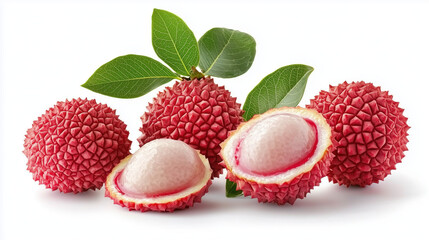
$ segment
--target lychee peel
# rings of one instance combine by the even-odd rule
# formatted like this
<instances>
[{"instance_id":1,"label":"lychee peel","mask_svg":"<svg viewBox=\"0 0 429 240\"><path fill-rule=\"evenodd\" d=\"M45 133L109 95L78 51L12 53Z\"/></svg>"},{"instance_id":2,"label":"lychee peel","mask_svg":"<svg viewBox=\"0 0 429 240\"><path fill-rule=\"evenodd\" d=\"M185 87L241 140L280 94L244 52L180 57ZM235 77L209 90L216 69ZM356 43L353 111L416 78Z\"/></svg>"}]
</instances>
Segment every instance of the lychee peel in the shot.
<instances>
[{"instance_id":1,"label":"lychee peel","mask_svg":"<svg viewBox=\"0 0 429 240\"><path fill-rule=\"evenodd\" d=\"M181 209L185 209L191 207L196 203L200 203L202 198L208 191L209 186L213 183L210 179L203 188L198 191L190 195L185 196L181 198L168 202L160 203L139 203L132 200L128 200L125 198L117 198L116 193L111 191L111 188L106 188L105 196L111 198L115 204L119 205L125 208L127 208L131 211L137 211L144 212L148 211L167 212L172 212Z\"/></svg>"},{"instance_id":2,"label":"lychee peel","mask_svg":"<svg viewBox=\"0 0 429 240\"><path fill-rule=\"evenodd\" d=\"M386 91L381 91L380 87L376 87L371 83L359 82L349 83L345 82L336 86L330 86L329 91L321 91L319 95L314 98L307 107L312 108L323 114L333 129L333 135L338 144L337 149L333 152L335 156L330 167L328 175L329 180L340 185L350 186L355 185L363 187L381 181L395 169L396 164L401 162L406 150L408 132L407 118L403 115L404 109L399 107L399 103L394 101L392 96Z\"/></svg>"},{"instance_id":3,"label":"lychee peel","mask_svg":"<svg viewBox=\"0 0 429 240\"><path fill-rule=\"evenodd\" d=\"M34 121L31 128L27 132L24 142L24 154L28 159L27 168L33 175L33 179L51 189L66 193L72 192L77 193L91 189L93 190L101 188L105 181L107 175L120 160L129 154L131 142L128 138L129 133L126 129L125 123L121 121L115 111L106 105L98 103L94 100L80 99L81 98L63 102L59 102Z\"/></svg>"},{"instance_id":4,"label":"lychee peel","mask_svg":"<svg viewBox=\"0 0 429 240\"><path fill-rule=\"evenodd\" d=\"M227 169L227 173L226 178L237 183L237 190L242 190L244 195L257 198L259 202L272 202L281 205L286 203L293 204L299 198L304 198L314 187L319 185L322 179L327 173L333 156L332 152L335 147L335 142L332 141L331 129L322 115L313 110L304 109L299 107L295 108L283 107L284 108L272 109L261 115L256 115L249 121L240 125L234 132L233 130L228 138L222 145L222 156ZM316 147L309 157L304 159L297 164L293 163L289 168L284 169L280 168L278 172L264 174L260 174L255 171L249 171L240 167L240 161L236 160L243 154L237 151L243 151L240 144L247 136L257 124L277 116L284 115L295 115L314 123L317 135ZM274 148L281 147L284 142L281 135L276 139L270 139L268 142L273 142L266 146L255 146L255 148ZM281 125L269 123L273 127ZM266 142L263 138L260 143ZM281 131L288 131L288 129L284 129ZM265 160L261 162L271 162Z\"/></svg>"},{"instance_id":5,"label":"lychee peel","mask_svg":"<svg viewBox=\"0 0 429 240\"><path fill-rule=\"evenodd\" d=\"M237 184L237 189L243 191L243 195L258 199L258 202L273 202L282 205L286 203L293 205L297 199L303 199L315 186L319 186L322 178L326 176L329 168L329 165L333 156L331 152L333 148L333 145L325 154L321 160L316 163L312 169L308 172L303 173L295 177L292 181L279 184L262 184L252 180L243 178L233 174L228 170L226 178Z\"/></svg>"},{"instance_id":6,"label":"lychee peel","mask_svg":"<svg viewBox=\"0 0 429 240\"><path fill-rule=\"evenodd\" d=\"M143 125L140 129L142 133L138 140L141 146L155 139L166 138L180 140L188 144L207 157L213 170L213 177L218 177L224 167L221 164L222 158L218 155L221 149L220 144L228 137L228 132L235 129L243 120L242 116L244 112L240 109L240 105L236 101L225 88L214 83L212 78L206 77L199 80L195 79L190 81L185 80L175 83L172 87L168 87L162 92L158 93L157 97L147 106L147 112L141 117Z\"/></svg>"}]
</instances>

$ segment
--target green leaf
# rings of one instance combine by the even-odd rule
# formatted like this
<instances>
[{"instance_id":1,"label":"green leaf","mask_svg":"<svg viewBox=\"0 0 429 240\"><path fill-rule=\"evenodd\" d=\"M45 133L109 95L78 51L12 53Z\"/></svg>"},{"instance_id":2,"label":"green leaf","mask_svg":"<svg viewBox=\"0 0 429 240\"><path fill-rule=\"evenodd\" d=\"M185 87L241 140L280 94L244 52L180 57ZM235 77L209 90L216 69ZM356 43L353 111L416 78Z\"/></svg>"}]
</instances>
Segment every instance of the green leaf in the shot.
<instances>
[{"instance_id":1,"label":"green leaf","mask_svg":"<svg viewBox=\"0 0 429 240\"><path fill-rule=\"evenodd\" d=\"M308 77L314 69L309 66L299 64L295 64L280 68L267 76L249 93L244 104L243 109L245 112L243 117L246 121L253 117L253 115L263 113L269 109L287 106L294 107L298 105L304 93Z\"/></svg>"},{"instance_id":2,"label":"green leaf","mask_svg":"<svg viewBox=\"0 0 429 240\"><path fill-rule=\"evenodd\" d=\"M193 33L182 19L175 15L167 11L158 9L154 9L152 17L152 43L155 51L158 56L174 70L178 73L185 76L190 76L190 71L192 66L197 66L199 62L199 52L196 39Z\"/></svg>"},{"instance_id":3,"label":"green leaf","mask_svg":"<svg viewBox=\"0 0 429 240\"><path fill-rule=\"evenodd\" d=\"M182 79L165 66L153 59L145 56L133 55L124 55L116 58L97 69L94 73L82 86L92 91L113 97L122 98L133 98L141 96L162 85L174 79Z\"/></svg>"},{"instance_id":4,"label":"green leaf","mask_svg":"<svg viewBox=\"0 0 429 240\"><path fill-rule=\"evenodd\" d=\"M200 53L200 67L203 71L204 74L223 78L230 78L238 76L245 73L252 65L256 52L256 43L253 37L248 34L235 30L220 28L213 28L204 34L198 42Z\"/></svg>"},{"instance_id":5,"label":"green leaf","mask_svg":"<svg viewBox=\"0 0 429 240\"><path fill-rule=\"evenodd\" d=\"M237 185L236 183L231 181L227 179L226 180L226 197L231 198L232 198L243 195L242 194L242 191L236 189Z\"/></svg>"}]
</instances>

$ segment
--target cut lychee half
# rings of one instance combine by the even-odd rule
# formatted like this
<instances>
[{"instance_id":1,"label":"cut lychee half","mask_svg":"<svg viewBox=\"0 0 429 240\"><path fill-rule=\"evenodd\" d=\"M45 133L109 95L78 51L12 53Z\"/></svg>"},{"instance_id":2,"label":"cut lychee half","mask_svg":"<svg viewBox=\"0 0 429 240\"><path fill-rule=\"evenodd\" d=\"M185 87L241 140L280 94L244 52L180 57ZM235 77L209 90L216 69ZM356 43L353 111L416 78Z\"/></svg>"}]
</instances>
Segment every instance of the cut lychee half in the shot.
<instances>
[{"instance_id":1,"label":"cut lychee half","mask_svg":"<svg viewBox=\"0 0 429 240\"><path fill-rule=\"evenodd\" d=\"M308 192L320 183L322 177L326 176L330 162L333 156L332 151L334 147L331 140L331 129L323 116L313 110L297 108L284 107L270 110L263 114L254 116L250 121L241 124L236 131L232 132L228 138L222 145L222 156L227 169L227 179L237 183L237 189L242 190L245 196L249 195L253 198L257 198L259 202L274 202L280 205L287 203L293 204L297 198L304 198Z\"/></svg>"},{"instance_id":2,"label":"cut lychee half","mask_svg":"<svg viewBox=\"0 0 429 240\"><path fill-rule=\"evenodd\" d=\"M193 206L194 202L200 202L203 195L207 192L211 182L211 176L212 172L209 162L206 158L184 142L178 140L164 139L157 139L148 143L143 146L132 155L130 155L121 161L113 170L107 178L106 185L106 195L114 200L114 203L133 210L143 211L154 211L171 212L177 209L182 209Z\"/></svg>"}]
</instances>

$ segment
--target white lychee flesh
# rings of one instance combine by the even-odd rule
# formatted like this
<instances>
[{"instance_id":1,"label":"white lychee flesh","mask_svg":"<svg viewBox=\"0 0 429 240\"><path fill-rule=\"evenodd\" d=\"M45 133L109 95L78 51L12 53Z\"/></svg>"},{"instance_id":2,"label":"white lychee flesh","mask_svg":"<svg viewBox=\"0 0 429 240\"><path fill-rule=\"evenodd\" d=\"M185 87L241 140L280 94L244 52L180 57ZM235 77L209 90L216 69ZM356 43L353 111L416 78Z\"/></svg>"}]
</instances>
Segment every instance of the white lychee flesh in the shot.
<instances>
[{"instance_id":1,"label":"white lychee flesh","mask_svg":"<svg viewBox=\"0 0 429 240\"><path fill-rule=\"evenodd\" d=\"M203 180L205 173L205 167L203 162L201 161L200 156L192 147L180 141L168 139L157 139L146 144L134 153L125 167L118 180L118 184L123 192L130 196L153 197L176 193L196 185Z\"/></svg>"},{"instance_id":2,"label":"white lychee flesh","mask_svg":"<svg viewBox=\"0 0 429 240\"><path fill-rule=\"evenodd\" d=\"M257 123L251 128L240 145L239 167L255 174L268 175L281 172L293 166L306 159L313 150L316 142L316 131L314 127L304 119L296 115L288 114L282 114L273 116Z\"/></svg>"}]
</instances>

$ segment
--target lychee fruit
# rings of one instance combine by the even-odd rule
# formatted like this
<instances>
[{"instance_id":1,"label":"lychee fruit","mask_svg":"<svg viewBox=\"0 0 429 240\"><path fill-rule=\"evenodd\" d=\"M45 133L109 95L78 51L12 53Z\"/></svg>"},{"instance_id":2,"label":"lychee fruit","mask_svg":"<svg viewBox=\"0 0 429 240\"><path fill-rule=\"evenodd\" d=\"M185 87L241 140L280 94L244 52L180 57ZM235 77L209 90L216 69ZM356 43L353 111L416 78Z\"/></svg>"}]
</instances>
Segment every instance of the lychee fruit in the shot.
<instances>
[{"instance_id":1,"label":"lychee fruit","mask_svg":"<svg viewBox=\"0 0 429 240\"><path fill-rule=\"evenodd\" d=\"M394 101L387 91L381 91L380 87L376 87L371 83L360 82L349 83L345 82L337 86L330 86L329 91L321 91L319 95L314 98L307 107L315 109L327 119L333 130L333 136L339 145L334 152L334 156L328 175L330 181L346 186L355 185L363 187L381 181L395 169L395 165L401 161L407 148L407 129L408 131L407 119L403 114L404 110L399 107L399 103Z\"/></svg>"},{"instance_id":2,"label":"lychee fruit","mask_svg":"<svg viewBox=\"0 0 429 240\"><path fill-rule=\"evenodd\" d=\"M220 143L226 139L229 131L234 130L243 120L242 116L244 112L240 109L240 105L236 101L225 88L214 83L213 79L209 77L205 77L200 79L178 81L171 87L167 87L164 91L159 93L153 101L147 108L147 112L141 117L143 124L140 130L142 134L138 140L141 146L155 139L164 138L168 138L183 141L199 151L207 157L213 170L213 177L218 177L224 167L220 163L222 160L219 154L221 148Z\"/></svg>"},{"instance_id":3,"label":"lychee fruit","mask_svg":"<svg viewBox=\"0 0 429 240\"><path fill-rule=\"evenodd\" d=\"M305 197L313 187L319 185L322 177L326 176L333 154L331 153L334 147L331 138L331 128L321 114L312 109L284 107L270 110L261 115L256 115L250 120L240 125L237 130L233 131L223 144L221 154L227 169L227 179L237 184L237 190L242 190L244 195L257 198L259 202L272 202L281 205L286 203L293 204L296 199Z\"/></svg>"},{"instance_id":4,"label":"lychee fruit","mask_svg":"<svg viewBox=\"0 0 429 240\"><path fill-rule=\"evenodd\" d=\"M200 202L203 195L207 192L211 182L212 171L207 159L193 148L181 141L169 139L158 139L147 143L133 154L128 156L119 163L108 176L106 182L106 196L114 200L114 203L130 209L128 210L172 212L177 209L182 209L190 207L196 202Z\"/></svg>"},{"instance_id":5,"label":"lychee fruit","mask_svg":"<svg viewBox=\"0 0 429 240\"><path fill-rule=\"evenodd\" d=\"M104 104L98 104L95 100L79 99L81 98L63 102L59 102L34 121L31 128L27 132L24 143L24 154L28 159L27 168L33 175L33 179L51 189L66 193L79 193L90 189L94 190L102 187L106 179L107 175L120 160L129 154L131 142L128 138L129 133L124 122L119 119L114 110Z\"/></svg>"}]
</instances>

